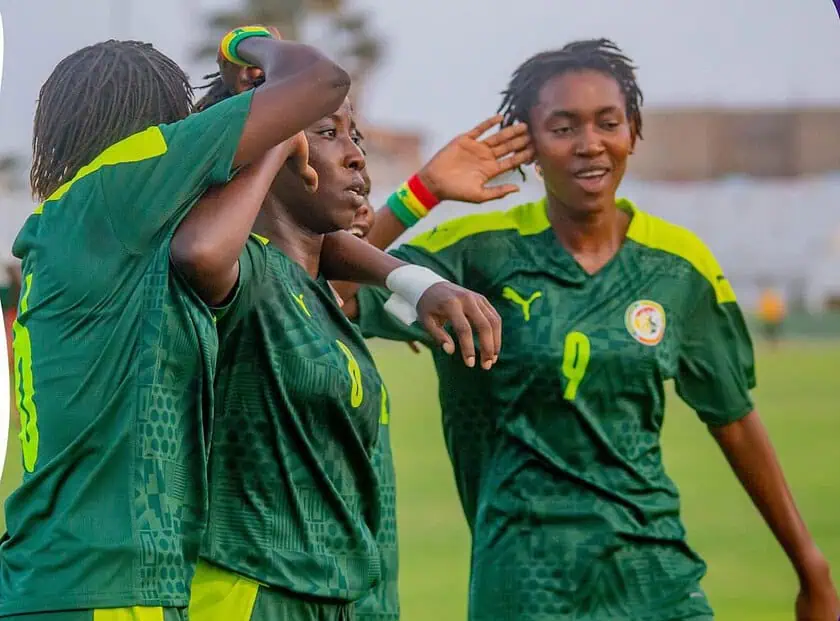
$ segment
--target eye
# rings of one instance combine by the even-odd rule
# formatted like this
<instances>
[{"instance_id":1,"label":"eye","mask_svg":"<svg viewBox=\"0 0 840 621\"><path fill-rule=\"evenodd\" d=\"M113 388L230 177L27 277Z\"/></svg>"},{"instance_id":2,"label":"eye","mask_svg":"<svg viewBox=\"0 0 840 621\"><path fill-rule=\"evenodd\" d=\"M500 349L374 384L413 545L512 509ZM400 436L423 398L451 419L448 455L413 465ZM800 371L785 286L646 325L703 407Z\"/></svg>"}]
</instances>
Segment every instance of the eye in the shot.
<instances>
[{"instance_id":1,"label":"eye","mask_svg":"<svg viewBox=\"0 0 840 621\"><path fill-rule=\"evenodd\" d=\"M602 126L606 128L606 129L613 130L617 129L621 124L618 121L614 120L609 120L602 122Z\"/></svg>"},{"instance_id":2,"label":"eye","mask_svg":"<svg viewBox=\"0 0 840 621\"><path fill-rule=\"evenodd\" d=\"M563 126L552 129L552 133L560 135L568 135L574 131L573 127L569 126Z\"/></svg>"},{"instance_id":3,"label":"eye","mask_svg":"<svg viewBox=\"0 0 840 621\"><path fill-rule=\"evenodd\" d=\"M325 136L329 138L335 138L337 134L337 133L336 129L332 128L328 128L330 129L326 129L316 132L321 136Z\"/></svg>"}]
</instances>

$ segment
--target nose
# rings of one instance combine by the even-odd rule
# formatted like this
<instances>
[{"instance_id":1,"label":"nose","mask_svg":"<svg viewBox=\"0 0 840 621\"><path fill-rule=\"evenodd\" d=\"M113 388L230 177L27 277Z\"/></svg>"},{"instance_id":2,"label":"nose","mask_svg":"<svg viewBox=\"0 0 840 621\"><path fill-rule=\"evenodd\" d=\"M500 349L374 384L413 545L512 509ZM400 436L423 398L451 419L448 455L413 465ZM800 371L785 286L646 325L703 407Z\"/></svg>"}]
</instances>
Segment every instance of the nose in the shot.
<instances>
[{"instance_id":1,"label":"nose","mask_svg":"<svg viewBox=\"0 0 840 621\"><path fill-rule=\"evenodd\" d=\"M352 139L348 139L345 148L344 162L343 163L345 167L356 171L360 171L364 169L366 165L365 157L361 149Z\"/></svg>"},{"instance_id":2,"label":"nose","mask_svg":"<svg viewBox=\"0 0 840 621\"><path fill-rule=\"evenodd\" d=\"M605 150L599 134L593 127L586 125L579 131L576 147L576 154L583 157L593 157L599 155Z\"/></svg>"}]
</instances>

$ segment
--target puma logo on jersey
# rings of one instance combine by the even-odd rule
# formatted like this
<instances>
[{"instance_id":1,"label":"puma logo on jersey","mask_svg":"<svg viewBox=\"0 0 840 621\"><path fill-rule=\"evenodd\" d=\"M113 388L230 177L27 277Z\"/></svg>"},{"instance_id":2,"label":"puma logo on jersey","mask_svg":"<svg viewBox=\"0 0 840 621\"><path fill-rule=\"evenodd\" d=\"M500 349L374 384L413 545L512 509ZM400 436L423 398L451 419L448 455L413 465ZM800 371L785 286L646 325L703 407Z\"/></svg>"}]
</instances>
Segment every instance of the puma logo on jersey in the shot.
<instances>
[{"instance_id":1,"label":"puma logo on jersey","mask_svg":"<svg viewBox=\"0 0 840 621\"><path fill-rule=\"evenodd\" d=\"M302 293L298 295L293 295L293 297L297 303L306 315L311 318L311 314L306 305L304 299L304 294Z\"/></svg>"},{"instance_id":2,"label":"puma logo on jersey","mask_svg":"<svg viewBox=\"0 0 840 621\"><path fill-rule=\"evenodd\" d=\"M533 293L528 299L525 299L511 287L507 286L503 288L502 293L503 298L508 300L521 307L525 321L528 322L530 319L530 309L533 302L542 296L542 292L538 290Z\"/></svg>"}]
</instances>

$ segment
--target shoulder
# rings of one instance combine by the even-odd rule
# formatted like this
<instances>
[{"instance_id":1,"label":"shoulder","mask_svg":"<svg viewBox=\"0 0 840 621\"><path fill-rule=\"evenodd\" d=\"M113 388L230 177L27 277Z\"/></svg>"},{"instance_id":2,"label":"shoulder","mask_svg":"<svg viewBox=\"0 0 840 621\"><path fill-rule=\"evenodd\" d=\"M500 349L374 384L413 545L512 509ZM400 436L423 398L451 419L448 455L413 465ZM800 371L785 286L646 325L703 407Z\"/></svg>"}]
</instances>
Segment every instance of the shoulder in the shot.
<instances>
[{"instance_id":1,"label":"shoulder","mask_svg":"<svg viewBox=\"0 0 840 621\"><path fill-rule=\"evenodd\" d=\"M545 202L541 201L522 204L505 211L495 211L470 215L447 221L412 239L407 245L434 253L457 246L462 246L476 239L492 235L501 235L512 234L521 236L534 235L542 232L550 227L545 211Z\"/></svg>"},{"instance_id":2,"label":"shoulder","mask_svg":"<svg viewBox=\"0 0 840 621\"><path fill-rule=\"evenodd\" d=\"M736 297L732 288L714 254L700 237L688 229L639 210L628 200L619 198L619 203L634 214L627 237L637 243L653 251L666 254L688 263L694 273L711 287L719 303L734 302Z\"/></svg>"},{"instance_id":3,"label":"shoulder","mask_svg":"<svg viewBox=\"0 0 840 621\"><path fill-rule=\"evenodd\" d=\"M251 89L244 92L225 99L201 111L194 112L180 120L157 126L167 137L173 136L179 133L192 131L203 132L208 126L226 122L231 115L235 116L248 115L255 89Z\"/></svg>"}]
</instances>

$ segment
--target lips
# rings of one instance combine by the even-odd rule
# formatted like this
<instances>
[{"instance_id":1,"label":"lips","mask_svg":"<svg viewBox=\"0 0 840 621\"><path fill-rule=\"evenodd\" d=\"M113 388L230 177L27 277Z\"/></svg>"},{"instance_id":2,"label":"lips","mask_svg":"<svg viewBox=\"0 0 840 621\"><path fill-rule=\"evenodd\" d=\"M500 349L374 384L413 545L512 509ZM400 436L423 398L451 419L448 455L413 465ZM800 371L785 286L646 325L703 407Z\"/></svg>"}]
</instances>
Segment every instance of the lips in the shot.
<instances>
[{"instance_id":1,"label":"lips","mask_svg":"<svg viewBox=\"0 0 840 621\"><path fill-rule=\"evenodd\" d=\"M597 179L602 177L609 173L609 168L605 167L588 167L588 168L577 171L579 172L574 173L574 177L578 179Z\"/></svg>"},{"instance_id":2,"label":"lips","mask_svg":"<svg viewBox=\"0 0 840 621\"><path fill-rule=\"evenodd\" d=\"M364 205L366 200L366 194L364 181L360 178L358 180L354 180L345 190L354 208L357 209Z\"/></svg>"},{"instance_id":3,"label":"lips","mask_svg":"<svg viewBox=\"0 0 840 621\"><path fill-rule=\"evenodd\" d=\"M592 166L579 170L574 173L573 177L577 185L582 189L584 193L593 195L600 194L608 189L608 181L611 171L609 168L601 166Z\"/></svg>"}]
</instances>

